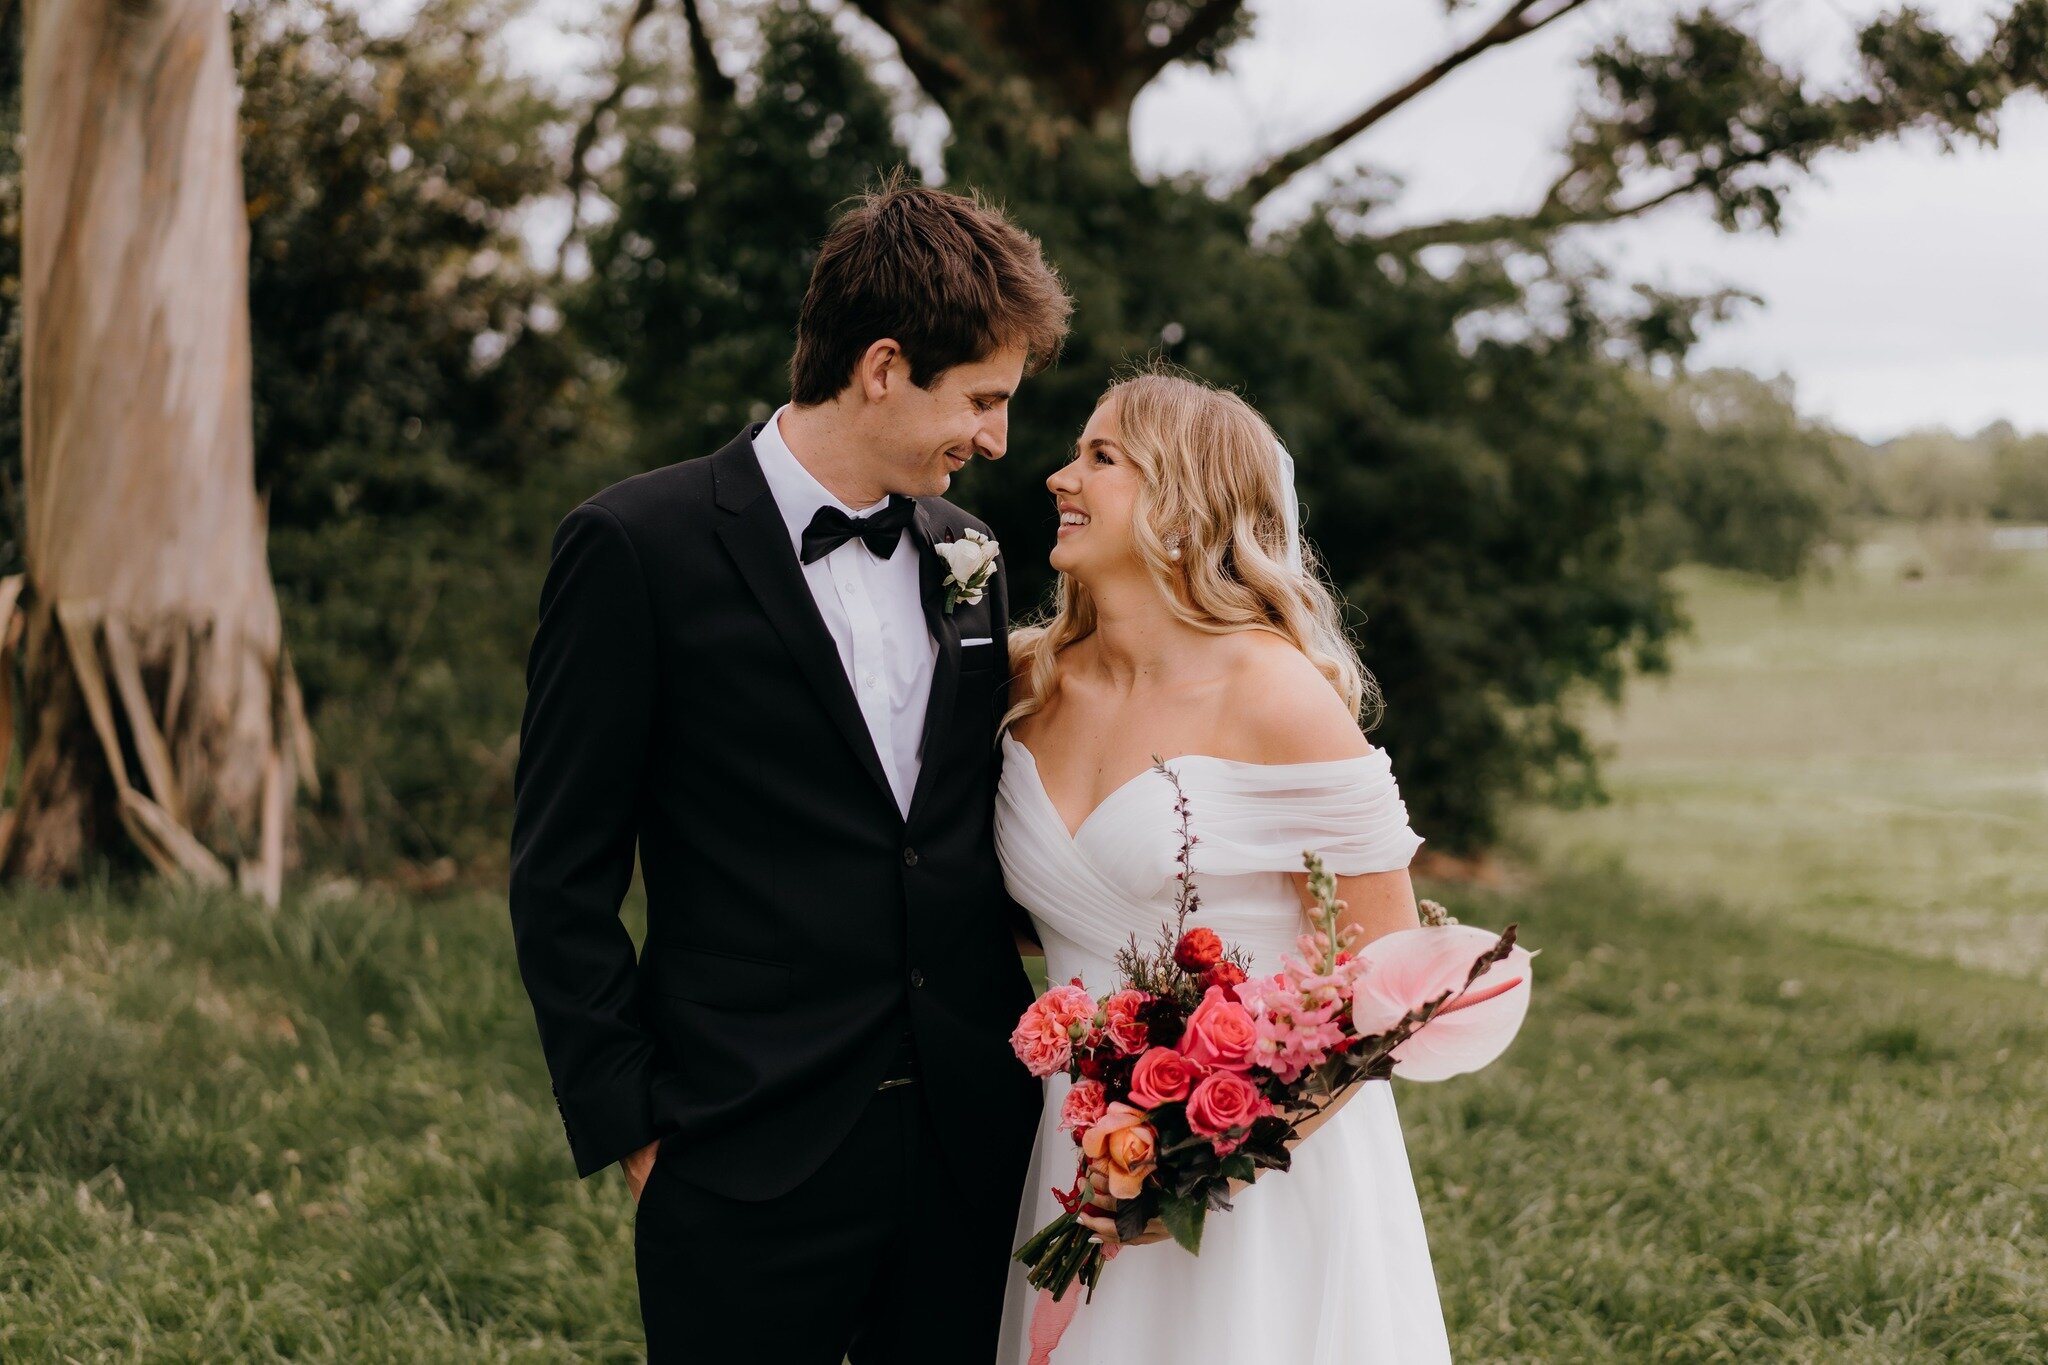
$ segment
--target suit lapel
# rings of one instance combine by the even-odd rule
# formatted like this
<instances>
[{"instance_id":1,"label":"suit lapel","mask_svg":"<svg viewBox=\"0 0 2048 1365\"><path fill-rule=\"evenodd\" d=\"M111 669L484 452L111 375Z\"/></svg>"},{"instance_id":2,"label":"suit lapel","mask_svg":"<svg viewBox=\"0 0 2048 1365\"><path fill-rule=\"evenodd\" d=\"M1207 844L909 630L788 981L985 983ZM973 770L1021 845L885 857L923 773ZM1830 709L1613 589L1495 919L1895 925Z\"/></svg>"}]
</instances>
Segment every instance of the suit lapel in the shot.
<instances>
[{"instance_id":1,"label":"suit lapel","mask_svg":"<svg viewBox=\"0 0 2048 1365\"><path fill-rule=\"evenodd\" d=\"M906 821L914 823L927 799L940 756L935 750L936 737L946 732L958 686L961 648L956 618L944 611L946 563L932 548L941 534L935 517L925 502L920 500L917 509L911 546L919 555L920 599L929 630L939 646L922 730L919 771Z\"/></svg>"},{"instance_id":2,"label":"suit lapel","mask_svg":"<svg viewBox=\"0 0 2048 1365\"><path fill-rule=\"evenodd\" d=\"M896 799L835 645L823 621L789 539L788 528L767 486L752 448L752 436L761 428L757 423L713 456L716 503L722 511L717 533L774 628L816 692L824 708L880 790L892 812L897 811Z\"/></svg>"}]
</instances>

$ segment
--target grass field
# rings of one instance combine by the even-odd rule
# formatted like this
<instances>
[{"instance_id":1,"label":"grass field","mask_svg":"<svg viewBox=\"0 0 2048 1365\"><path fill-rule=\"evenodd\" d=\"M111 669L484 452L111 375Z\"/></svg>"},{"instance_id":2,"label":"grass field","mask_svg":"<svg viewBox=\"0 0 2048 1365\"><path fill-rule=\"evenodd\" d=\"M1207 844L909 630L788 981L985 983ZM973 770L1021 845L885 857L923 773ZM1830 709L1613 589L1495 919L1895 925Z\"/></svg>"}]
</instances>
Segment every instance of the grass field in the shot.
<instances>
[{"instance_id":1,"label":"grass field","mask_svg":"<svg viewBox=\"0 0 2048 1365\"><path fill-rule=\"evenodd\" d=\"M1528 838L1552 856L1586 850L1624 850L1630 865L1661 888L1710 894L1737 908L1819 933L1940 957L2048 984L2048 553L1967 559L1962 570L1905 580L1903 569L1932 559L1904 532L1871 544L1830 582L1809 584L1793 596L1726 576L1695 572L1684 579L1697 630L1669 678L1640 683L1598 733L1616 746L1611 805L1594 811L1540 813L1528 821Z\"/></svg>"},{"instance_id":2,"label":"grass field","mask_svg":"<svg viewBox=\"0 0 2048 1365\"><path fill-rule=\"evenodd\" d=\"M1697 585L1702 640L1673 686L1643 695L1620 723L1615 806L1537 820L1544 875L1519 892L1430 887L1469 923L1519 922L1539 957L1537 1006L1513 1051L1481 1075L1398 1093L1460 1361L2048 1362L2048 1007L2037 974L1957 915L1959 900L1996 929L2037 923L2041 869L2004 822L2038 820L2025 746L2048 726L2037 708L2001 740L1981 734L2016 693L1987 685L1965 695L1966 675L2005 666L2030 695L2025 650L1979 655L2041 619L2001 604L2002 580L1886 603L1864 579L1793 607L1711 579ZM574 1179L497 897L293 896L272 916L240 900L146 889L0 893L0 1361L625 1361L640 1358L629 1195L617 1173ZM1890 637L1847 686L1824 679L1870 630ZM1803 721L1763 701L1810 698Z\"/></svg>"}]
</instances>

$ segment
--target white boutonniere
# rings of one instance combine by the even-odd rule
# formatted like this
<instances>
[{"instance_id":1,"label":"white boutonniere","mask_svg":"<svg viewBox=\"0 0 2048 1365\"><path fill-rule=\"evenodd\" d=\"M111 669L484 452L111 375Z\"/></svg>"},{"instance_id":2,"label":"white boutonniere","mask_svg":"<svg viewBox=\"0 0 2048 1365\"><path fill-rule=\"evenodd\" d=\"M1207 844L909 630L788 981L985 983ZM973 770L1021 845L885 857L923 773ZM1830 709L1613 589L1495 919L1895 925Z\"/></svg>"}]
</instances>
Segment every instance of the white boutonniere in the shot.
<instances>
[{"instance_id":1,"label":"white boutonniere","mask_svg":"<svg viewBox=\"0 0 2048 1365\"><path fill-rule=\"evenodd\" d=\"M932 546L949 568L943 585L948 589L943 609L949 616L960 603L975 605L981 601L994 574L1000 549L999 542L969 528L959 539L936 543Z\"/></svg>"}]
</instances>

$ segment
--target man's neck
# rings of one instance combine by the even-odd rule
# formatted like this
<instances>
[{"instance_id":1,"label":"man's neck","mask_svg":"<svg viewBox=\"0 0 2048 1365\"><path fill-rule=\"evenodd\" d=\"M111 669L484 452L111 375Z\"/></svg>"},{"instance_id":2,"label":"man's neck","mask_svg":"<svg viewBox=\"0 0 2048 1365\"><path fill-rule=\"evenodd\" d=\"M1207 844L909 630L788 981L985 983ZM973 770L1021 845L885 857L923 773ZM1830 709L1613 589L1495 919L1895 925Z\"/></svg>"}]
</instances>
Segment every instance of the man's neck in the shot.
<instances>
[{"instance_id":1,"label":"man's neck","mask_svg":"<svg viewBox=\"0 0 2048 1365\"><path fill-rule=\"evenodd\" d=\"M777 430L797 461L831 494L852 509L864 509L883 501L891 492L871 470L859 437L834 403L802 407L792 404L781 411Z\"/></svg>"}]
</instances>

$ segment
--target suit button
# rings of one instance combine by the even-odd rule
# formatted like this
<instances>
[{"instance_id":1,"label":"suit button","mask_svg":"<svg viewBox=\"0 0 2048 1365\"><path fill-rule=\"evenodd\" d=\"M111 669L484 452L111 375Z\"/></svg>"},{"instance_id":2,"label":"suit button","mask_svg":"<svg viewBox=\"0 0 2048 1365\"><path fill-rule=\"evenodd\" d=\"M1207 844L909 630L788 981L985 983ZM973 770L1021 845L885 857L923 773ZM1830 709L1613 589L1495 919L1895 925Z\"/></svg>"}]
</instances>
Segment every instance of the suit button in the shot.
<instances>
[{"instance_id":1,"label":"suit button","mask_svg":"<svg viewBox=\"0 0 2048 1365\"><path fill-rule=\"evenodd\" d=\"M909 977L910 984L914 988L923 988L926 979L920 969L912 968Z\"/></svg>"},{"instance_id":2,"label":"suit button","mask_svg":"<svg viewBox=\"0 0 2048 1365\"><path fill-rule=\"evenodd\" d=\"M919 855L914 848L906 847L902 854L903 861L906 866L916 866L919 861Z\"/></svg>"}]
</instances>

